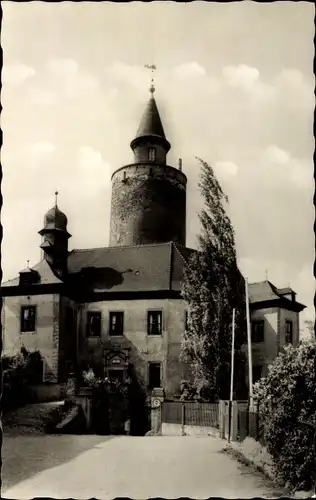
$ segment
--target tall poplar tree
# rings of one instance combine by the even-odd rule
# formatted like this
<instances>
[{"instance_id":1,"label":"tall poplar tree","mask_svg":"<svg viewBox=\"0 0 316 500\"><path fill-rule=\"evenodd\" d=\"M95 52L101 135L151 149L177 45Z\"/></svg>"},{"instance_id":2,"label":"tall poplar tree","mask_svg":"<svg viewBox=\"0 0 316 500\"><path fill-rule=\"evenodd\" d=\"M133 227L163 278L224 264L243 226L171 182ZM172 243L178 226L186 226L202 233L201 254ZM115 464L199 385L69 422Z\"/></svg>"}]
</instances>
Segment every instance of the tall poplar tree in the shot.
<instances>
[{"instance_id":1,"label":"tall poplar tree","mask_svg":"<svg viewBox=\"0 0 316 500\"><path fill-rule=\"evenodd\" d=\"M240 351L240 347L244 340L245 323L244 281L237 266L234 231L231 221L225 210L228 200L217 179L211 166L199 158L201 169L199 187L205 203L204 208L199 215L201 226L201 233L198 237L198 251L192 254L184 271L184 277L182 289L182 295L188 305L188 324L182 340L181 353L181 358L190 364L193 384L199 394L203 394L209 399L228 398L230 374L232 330L232 318L233 308L236 308L236 336L235 345L236 351L235 364L237 377L244 358Z\"/></svg>"}]
</instances>

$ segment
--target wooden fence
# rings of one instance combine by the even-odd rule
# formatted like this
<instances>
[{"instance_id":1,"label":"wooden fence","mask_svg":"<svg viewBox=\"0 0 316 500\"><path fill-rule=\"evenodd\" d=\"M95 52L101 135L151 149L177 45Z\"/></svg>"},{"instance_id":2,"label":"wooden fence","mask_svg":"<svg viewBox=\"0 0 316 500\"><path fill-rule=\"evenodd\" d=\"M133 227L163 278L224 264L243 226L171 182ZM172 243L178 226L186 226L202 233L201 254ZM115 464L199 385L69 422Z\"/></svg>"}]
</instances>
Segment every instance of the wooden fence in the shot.
<instances>
[{"instance_id":1,"label":"wooden fence","mask_svg":"<svg viewBox=\"0 0 316 500\"><path fill-rule=\"evenodd\" d=\"M219 407L217 403L192 402L172 401L164 401L162 407L162 422L170 424L178 424L190 426L213 427L219 428Z\"/></svg>"},{"instance_id":2,"label":"wooden fence","mask_svg":"<svg viewBox=\"0 0 316 500\"><path fill-rule=\"evenodd\" d=\"M238 438L241 443L246 437L250 437L254 439L259 442L263 445L265 445L264 432L259 410L257 409L250 410L249 408L245 407L238 407Z\"/></svg>"}]
</instances>

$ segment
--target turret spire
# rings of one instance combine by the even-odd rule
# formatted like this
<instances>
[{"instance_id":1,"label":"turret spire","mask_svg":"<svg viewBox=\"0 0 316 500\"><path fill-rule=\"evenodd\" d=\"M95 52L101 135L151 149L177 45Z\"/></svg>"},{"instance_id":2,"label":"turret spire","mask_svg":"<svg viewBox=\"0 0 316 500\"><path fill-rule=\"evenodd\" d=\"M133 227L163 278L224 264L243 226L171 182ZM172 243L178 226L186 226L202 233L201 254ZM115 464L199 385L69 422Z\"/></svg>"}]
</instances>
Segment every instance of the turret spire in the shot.
<instances>
[{"instance_id":1,"label":"turret spire","mask_svg":"<svg viewBox=\"0 0 316 500\"><path fill-rule=\"evenodd\" d=\"M55 191L55 207L59 206L57 204L58 196L59 192L57 191Z\"/></svg>"}]
</instances>

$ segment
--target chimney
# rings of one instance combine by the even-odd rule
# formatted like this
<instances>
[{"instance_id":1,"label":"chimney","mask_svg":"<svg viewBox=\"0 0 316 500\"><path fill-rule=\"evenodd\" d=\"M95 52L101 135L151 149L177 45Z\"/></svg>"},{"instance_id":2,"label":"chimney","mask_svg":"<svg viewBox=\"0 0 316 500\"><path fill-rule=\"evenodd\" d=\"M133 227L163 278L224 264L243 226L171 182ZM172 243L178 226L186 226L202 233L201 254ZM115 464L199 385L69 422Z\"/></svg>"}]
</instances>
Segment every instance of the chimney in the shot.
<instances>
[{"instance_id":1,"label":"chimney","mask_svg":"<svg viewBox=\"0 0 316 500\"><path fill-rule=\"evenodd\" d=\"M182 160L183 159L179 158L178 163L178 167L181 172L182 170Z\"/></svg>"}]
</instances>

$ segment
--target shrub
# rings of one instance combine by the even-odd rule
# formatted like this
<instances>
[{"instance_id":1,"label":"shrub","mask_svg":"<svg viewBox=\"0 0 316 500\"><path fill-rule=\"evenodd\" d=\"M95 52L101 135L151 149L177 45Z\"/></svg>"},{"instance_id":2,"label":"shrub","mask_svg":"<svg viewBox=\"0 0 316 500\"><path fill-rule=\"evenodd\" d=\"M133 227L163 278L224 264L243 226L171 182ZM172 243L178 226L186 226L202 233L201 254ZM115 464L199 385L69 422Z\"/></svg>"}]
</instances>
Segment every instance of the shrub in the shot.
<instances>
[{"instance_id":1,"label":"shrub","mask_svg":"<svg viewBox=\"0 0 316 500\"><path fill-rule=\"evenodd\" d=\"M273 459L278 479L295 489L302 489L307 490L312 487L313 477L315 477L316 463L315 447L313 443L314 432L316 431L316 341L302 342L297 348L288 345L271 366L267 377L254 385L254 395L258 400L267 448Z\"/></svg>"},{"instance_id":2,"label":"shrub","mask_svg":"<svg viewBox=\"0 0 316 500\"><path fill-rule=\"evenodd\" d=\"M39 351L35 351L30 353L24 348L22 348L20 353L11 357L5 356L2 358L3 380L3 392L1 402L1 407L3 411L6 411L17 408L27 403L34 402L34 395L29 386L32 384L39 383L42 379L42 358Z\"/></svg>"},{"instance_id":3,"label":"shrub","mask_svg":"<svg viewBox=\"0 0 316 500\"><path fill-rule=\"evenodd\" d=\"M180 389L181 393L180 400L183 401L189 401L194 400L197 394L194 386L193 383L187 380L183 380L180 385Z\"/></svg>"}]
</instances>

